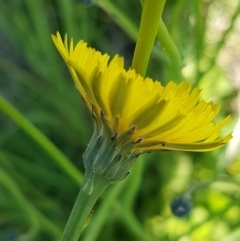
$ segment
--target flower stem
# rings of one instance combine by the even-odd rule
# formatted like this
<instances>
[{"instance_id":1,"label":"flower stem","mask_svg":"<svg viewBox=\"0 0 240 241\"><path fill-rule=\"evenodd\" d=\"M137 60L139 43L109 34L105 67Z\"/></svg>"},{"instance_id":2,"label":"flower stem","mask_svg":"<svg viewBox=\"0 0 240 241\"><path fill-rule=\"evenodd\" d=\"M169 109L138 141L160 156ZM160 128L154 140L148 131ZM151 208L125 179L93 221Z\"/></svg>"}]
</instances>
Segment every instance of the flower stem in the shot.
<instances>
[{"instance_id":1,"label":"flower stem","mask_svg":"<svg viewBox=\"0 0 240 241\"><path fill-rule=\"evenodd\" d=\"M143 1L142 2L143 8L140 25L139 32L133 58L132 64L132 68L134 68L137 72L143 76L145 76L146 71L150 56L156 36L158 29L161 16L165 3L166 0L145 0Z\"/></svg>"},{"instance_id":2,"label":"flower stem","mask_svg":"<svg viewBox=\"0 0 240 241\"><path fill-rule=\"evenodd\" d=\"M113 186L111 188L107 193L98 210L98 211L91 222L88 230L86 230L85 236L83 240L84 241L93 241L97 240L97 238L107 219L111 212L111 209L117 198L122 191L126 186L126 179L122 181L118 183L117 183Z\"/></svg>"},{"instance_id":3,"label":"flower stem","mask_svg":"<svg viewBox=\"0 0 240 241\"><path fill-rule=\"evenodd\" d=\"M173 41L162 19L160 19L160 22L159 27L157 33L157 37L161 44L164 49L168 52L169 58L171 62L171 65L174 76L175 79L179 81L182 80L181 67L182 69L182 61L180 53L177 47Z\"/></svg>"},{"instance_id":4,"label":"flower stem","mask_svg":"<svg viewBox=\"0 0 240 241\"><path fill-rule=\"evenodd\" d=\"M49 154L52 158L70 177L71 177L79 186L82 180L82 175L78 170L67 158L44 134L40 131L13 106L9 103L2 97L0 95L0 110L4 113L18 125L27 134L40 146L45 150L45 152Z\"/></svg>"},{"instance_id":5,"label":"flower stem","mask_svg":"<svg viewBox=\"0 0 240 241\"><path fill-rule=\"evenodd\" d=\"M82 231L86 225L87 222L90 214L95 203L99 197L102 192L111 184L101 177L97 175L96 174L93 180L92 180L92 173L90 173L86 170L84 177L82 186L77 198L66 226L64 232L62 239L62 241L78 241L79 238ZM91 192L87 191L89 183L92 183L90 182L93 181L92 185Z\"/></svg>"}]
</instances>

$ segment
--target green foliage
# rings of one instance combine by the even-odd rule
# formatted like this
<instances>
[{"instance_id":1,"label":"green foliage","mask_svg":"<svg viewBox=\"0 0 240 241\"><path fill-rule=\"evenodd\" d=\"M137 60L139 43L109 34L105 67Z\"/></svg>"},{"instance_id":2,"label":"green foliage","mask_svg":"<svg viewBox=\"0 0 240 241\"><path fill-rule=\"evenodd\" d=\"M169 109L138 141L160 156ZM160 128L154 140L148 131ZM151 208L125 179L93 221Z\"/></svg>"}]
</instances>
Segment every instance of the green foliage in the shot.
<instances>
[{"instance_id":1,"label":"green foliage","mask_svg":"<svg viewBox=\"0 0 240 241\"><path fill-rule=\"evenodd\" d=\"M105 0L86 1L62 0L9 0L0 2L0 94L5 98L0 101L0 241L20 240L24 241L59 240L77 195L84 170L81 157L92 134L92 119L75 89L70 76L53 45L50 35L58 31L62 34L67 33L76 40L83 39L91 46L103 52L113 55L117 53L125 57L127 69L131 64L141 13L141 1ZM84 231L81 241L103 241L144 241L167 240L171 241L240 240L239 175L239 139L234 139L225 154L226 148L210 153L176 153L167 152L146 154L137 161L127 179L109 188L95 206L95 213L89 225ZM177 48L172 53L160 34L156 41L148 68L147 75L166 84L170 80L179 81L183 79L203 89L203 99L213 100L222 105L220 118L230 113L236 118L225 132L233 129L233 125L238 122L239 110L235 96L239 87L239 72L237 68L239 61L239 40L240 34L238 25L240 6L237 0L226 1L222 0L194 1L177 0L167 1L163 14L163 21L173 42ZM170 210L169 205L174 197L184 193L189 187L194 189L192 196L193 210L189 217L181 219L174 217ZM181 58L179 63L175 58L179 51Z\"/></svg>"}]
</instances>

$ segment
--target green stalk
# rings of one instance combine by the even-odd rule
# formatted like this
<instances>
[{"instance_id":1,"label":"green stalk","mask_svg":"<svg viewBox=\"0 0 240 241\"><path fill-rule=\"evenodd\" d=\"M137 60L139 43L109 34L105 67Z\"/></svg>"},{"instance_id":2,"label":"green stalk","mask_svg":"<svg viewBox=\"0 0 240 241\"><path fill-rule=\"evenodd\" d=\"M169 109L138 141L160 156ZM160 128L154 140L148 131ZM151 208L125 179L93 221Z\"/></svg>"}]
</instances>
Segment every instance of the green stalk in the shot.
<instances>
[{"instance_id":1,"label":"green stalk","mask_svg":"<svg viewBox=\"0 0 240 241\"><path fill-rule=\"evenodd\" d=\"M180 53L177 47L173 41L162 19L160 19L160 22L159 27L157 33L157 38L160 42L163 48L168 52L171 64L172 70L175 75L174 77L178 79L176 80L182 80L181 67L182 69L182 61Z\"/></svg>"},{"instance_id":2,"label":"green stalk","mask_svg":"<svg viewBox=\"0 0 240 241\"><path fill-rule=\"evenodd\" d=\"M95 203L99 197L102 192L110 185L106 180L99 176L95 175L94 179L92 180L91 174L86 171L81 189L76 200L70 216L66 225L62 239L62 241L78 241L81 233L84 228L87 224L91 212ZM91 189L92 188L91 192L87 191ZM92 187L89 187L89 183L90 185Z\"/></svg>"},{"instance_id":3,"label":"green stalk","mask_svg":"<svg viewBox=\"0 0 240 241\"><path fill-rule=\"evenodd\" d=\"M97 240L97 238L107 219L110 214L110 211L112 207L112 204L115 203L115 200L117 197L121 192L126 185L126 179L118 183L116 183L107 193L103 201L96 214L90 224L86 234L83 240L84 241L93 241Z\"/></svg>"},{"instance_id":4,"label":"green stalk","mask_svg":"<svg viewBox=\"0 0 240 241\"><path fill-rule=\"evenodd\" d=\"M186 5L186 0L179 0L174 3L174 8L172 8L171 16L170 21L168 25L168 29L172 36L176 35L177 32L178 34L179 28L179 23L181 15L184 13L185 3Z\"/></svg>"},{"instance_id":5,"label":"green stalk","mask_svg":"<svg viewBox=\"0 0 240 241\"><path fill-rule=\"evenodd\" d=\"M143 8L140 25L139 32L133 58L132 64L132 68L136 70L140 75L145 76L146 71L150 56L159 26L159 23L166 0L144 0L143 3Z\"/></svg>"},{"instance_id":6,"label":"green stalk","mask_svg":"<svg viewBox=\"0 0 240 241\"><path fill-rule=\"evenodd\" d=\"M0 97L0 110L4 113L11 119L21 128L25 131L25 133L29 135L38 145L42 147L45 152L49 154L56 163L57 163L79 186L82 181L82 175L78 170L56 146L40 131L28 120L16 109L1 96Z\"/></svg>"},{"instance_id":7,"label":"green stalk","mask_svg":"<svg viewBox=\"0 0 240 241\"><path fill-rule=\"evenodd\" d=\"M162 19L160 19L159 26L157 33L157 38L160 42L162 47L165 49L169 56L169 59L171 64L171 68L173 72L174 76L173 76L175 80L182 80L181 67L182 69L182 59L179 51L172 39ZM123 12L116 7L113 3L108 0L99 0L96 4L111 16L112 16L113 20L125 31L131 39L136 40L138 35L137 30L137 26L136 26L125 16ZM159 49L153 47L153 52L159 56Z\"/></svg>"}]
</instances>

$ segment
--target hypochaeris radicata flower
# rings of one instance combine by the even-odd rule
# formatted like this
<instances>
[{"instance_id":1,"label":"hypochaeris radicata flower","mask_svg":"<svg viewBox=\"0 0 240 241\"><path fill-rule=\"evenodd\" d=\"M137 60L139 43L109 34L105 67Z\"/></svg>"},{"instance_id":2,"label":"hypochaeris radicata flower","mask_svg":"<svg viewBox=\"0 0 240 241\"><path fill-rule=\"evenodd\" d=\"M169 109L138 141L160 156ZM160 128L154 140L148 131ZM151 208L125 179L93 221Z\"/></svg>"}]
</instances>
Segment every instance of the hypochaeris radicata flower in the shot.
<instances>
[{"instance_id":1,"label":"hypochaeris radicata flower","mask_svg":"<svg viewBox=\"0 0 240 241\"><path fill-rule=\"evenodd\" d=\"M83 156L85 168L95 175L95 173L103 176L111 182L123 179L128 173L135 159L142 153L158 150L197 151L203 152L213 150L222 146L231 139L231 134L220 137L221 129L231 120L230 116L216 123L212 122L219 111L220 106L212 102L198 101L201 91L197 88L192 89L191 85L185 82L178 84L170 81L164 88L160 82L148 78L144 78L134 71L134 69L124 70L124 59L116 55L111 61L109 55L100 53L100 52L88 47L86 43L81 40L74 48L73 39L68 43L67 36L62 40L60 34L52 35L54 43L62 57L66 63L75 83L77 89L86 105L93 115L95 122L94 133Z\"/></svg>"}]
</instances>

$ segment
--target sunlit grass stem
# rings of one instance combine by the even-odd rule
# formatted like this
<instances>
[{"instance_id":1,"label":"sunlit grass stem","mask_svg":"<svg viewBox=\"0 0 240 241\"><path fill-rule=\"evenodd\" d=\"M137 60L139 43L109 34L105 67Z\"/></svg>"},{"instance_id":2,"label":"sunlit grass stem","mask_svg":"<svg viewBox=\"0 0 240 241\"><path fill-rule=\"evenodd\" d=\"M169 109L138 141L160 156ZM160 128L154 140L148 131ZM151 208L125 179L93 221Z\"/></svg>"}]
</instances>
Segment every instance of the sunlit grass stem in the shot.
<instances>
[{"instance_id":1,"label":"sunlit grass stem","mask_svg":"<svg viewBox=\"0 0 240 241\"><path fill-rule=\"evenodd\" d=\"M113 205L118 196L126 186L127 182L127 180L125 180L121 182L111 187L111 188L106 194L106 195L102 201L101 205L98 209L97 213L94 214L94 218L89 225L88 231L87 229L84 238L83 236L83 241L96 241L105 223L108 219L108 215L109 216Z\"/></svg>"},{"instance_id":2,"label":"sunlit grass stem","mask_svg":"<svg viewBox=\"0 0 240 241\"><path fill-rule=\"evenodd\" d=\"M175 80L178 81L182 81L182 76L181 72L182 64L182 59L179 51L177 47L173 41L169 33L167 28L164 23L162 19L160 19L159 23L159 27L157 33L157 38L159 41L163 49L167 51L171 65L172 72L174 73Z\"/></svg>"},{"instance_id":3,"label":"sunlit grass stem","mask_svg":"<svg viewBox=\"0 0 240 241\"><path fill-rule=\"evenodd\" d=\"M63 234L62 241L78 241L81 233L86 225L87 225L87 220L92 210L95 203L103 191L108 187L110 183L101 177L99 176L95 176L94 179L94 183L93 187L92 192L88 193L85 188L91 178L91 174L86 171L81 189L76 200L70 216L67 223Z\"/></svg>"},{"instance_id":4,"label":"sunlit grass stem","mask_svg":"<svg viewBox=\"0 0 240 241\"><path fill-rule=\"evenodd\" d=\"M143 8L140 25L139 29L139 33L134 53L132 64L132 68L136 70L136 72L137 72L143 76L145 76L146 71L148 64L150 56L156 36L158 30L160 18L165 4L165 0L144 0L143 3Z\"/></svg>"},{"instance_id":5,"label":"sunlit grass stem","mask_svg":"<svg viewBox=\"0 0 240 241\"><path fill-rule=\"evenodd\" d=\"M182 66L182 59L179 51L177 47L171 37L166 26L165 25L162 19L160 17L159 25L157 33L157 38L159 41L162 47L162 49L159 49L159 47L155 47L155 49L153 45L153 51L155 54L159 54L158 52L163 50L167 50L166 51L168 55L171 68L177 81L182 80L181 70ZM99 0L96 4L110 15L113 19L128 35L131 39L136 40L138 35L138 31L137 26L135 26L129 18L125 15L123 11L116 7L114 3L109 1L110 0Z\"/></svg>"}]
</instances>

